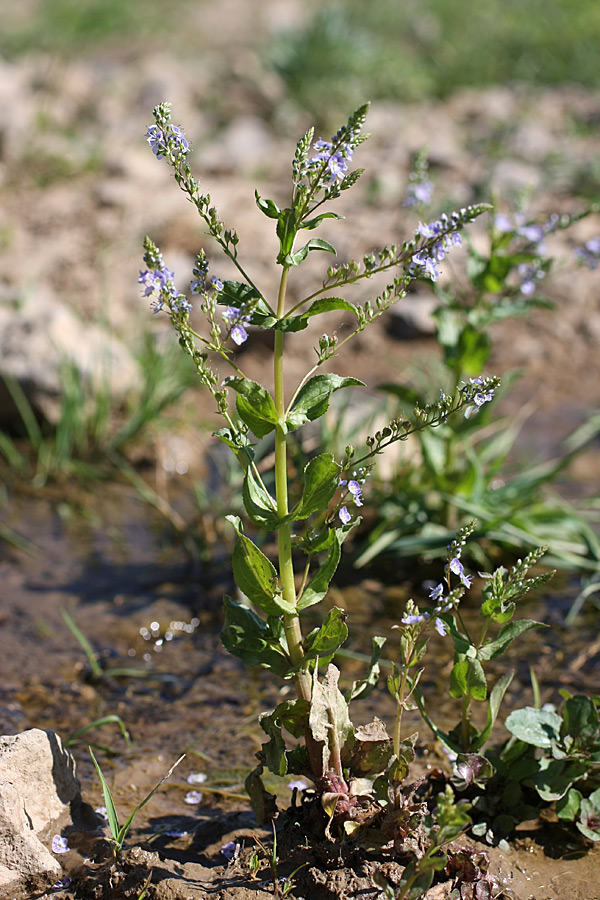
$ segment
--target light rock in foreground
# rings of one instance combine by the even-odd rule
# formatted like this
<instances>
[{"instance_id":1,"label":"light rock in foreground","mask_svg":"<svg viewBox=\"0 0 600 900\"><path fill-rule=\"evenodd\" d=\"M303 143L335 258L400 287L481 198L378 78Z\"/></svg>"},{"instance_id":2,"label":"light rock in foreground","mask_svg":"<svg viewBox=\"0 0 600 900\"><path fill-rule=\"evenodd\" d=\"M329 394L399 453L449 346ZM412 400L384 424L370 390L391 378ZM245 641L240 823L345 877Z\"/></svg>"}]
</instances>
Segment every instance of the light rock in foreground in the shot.
<instances>
[{"instance_id":1,"label":"light rock in foreground","mask_svg":"<svg viewBox=\"0 0 600 900\"><path fill-rule=\"evenodd\" d=\"M71 822L72 804L81 805L80 786L75 774L74 760L55 733L32 729L17 735L0 737L0 897L12 896L20 890L31 889L41 883L56 881L62 873L61 865L48 849L53 833L58 833L65 824Z\"/></svg>"}]
</instances>

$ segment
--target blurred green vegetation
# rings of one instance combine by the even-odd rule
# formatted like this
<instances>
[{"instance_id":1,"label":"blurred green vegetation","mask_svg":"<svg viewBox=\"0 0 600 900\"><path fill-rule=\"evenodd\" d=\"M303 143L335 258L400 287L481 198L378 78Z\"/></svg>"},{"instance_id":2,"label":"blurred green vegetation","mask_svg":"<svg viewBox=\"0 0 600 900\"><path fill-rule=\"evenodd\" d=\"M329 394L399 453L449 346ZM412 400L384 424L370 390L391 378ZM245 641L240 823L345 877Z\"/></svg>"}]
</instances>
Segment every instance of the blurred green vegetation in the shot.
<instances>
[{"instance_id":1,"label":"blurred green vegetation","mask_svg":"<svg viewBox=\"0 0 600 900\"><path fill-rule=\"evenodd\" d=\"M305 0L306 20L299 28L260 34L260 15L256 20L256 31L247 35L247 49L254 49L266 69L276 69L286 86L288 98L322 121L341 108L354 107L368 98L416 101L428 96L443 97L459 87L519 83L539 85L579 84L591 89L600 88L600 4L595 0L469 0L458 3L430 0ZM198 53L198 39L220 68L239 64L239 41L232 47L227 26L209 37L194 26L199 10L219 0L95 0L32 0L4 11L0 40L0 54L11 57L37 49L78 57L86 49L113 45L133 51L176 48L178 55ZM257 0L238 0L241 8Z\"/></svg>"},{"instance_id":2,"label":"blurred green vegetation","mask_svg":"<svg viewBox=\"0 0 600 900\"><path fill-rule=\"evenodd\" d=\"M159 35L164 38L172 31L181 34L183 27L180 15L192 0L170 0L169 4L161 0L34 0L34 2L20 5L14 3L12 9L3 10L3 24L0 30L0 53L10 58L34 50L40 50L72 56L81 55L82 51L100 45L141 41Z\"/></svg>"},{"instance_id":3,"label":"blurred green vegetation","mask_svg":"<svg viewBox=\"0 0 600 900\"><path fill-rule=\"evenodd\" d=\"M536 85L580 84L591 89L600 87L600 5L594 0L465 0L459 4L443 0L380 0L339 0L318 6L305 29L288 34L273 52L272 60L296 101L314 113L342 103L351 106L363 101L365 97L415 101L427 96L443 97L459 87L521 82Z\"/></svg>"}]
</instances>

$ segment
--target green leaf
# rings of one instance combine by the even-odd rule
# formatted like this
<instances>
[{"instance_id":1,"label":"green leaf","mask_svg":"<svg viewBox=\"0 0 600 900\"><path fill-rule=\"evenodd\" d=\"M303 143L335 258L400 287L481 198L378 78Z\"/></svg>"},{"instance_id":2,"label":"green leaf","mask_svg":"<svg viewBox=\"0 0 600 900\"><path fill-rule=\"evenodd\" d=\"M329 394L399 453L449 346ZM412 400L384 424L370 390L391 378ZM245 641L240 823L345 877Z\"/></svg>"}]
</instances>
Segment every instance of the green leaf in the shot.
<instances>
[{"instance_id":1,"label":"green leaf","mask_svg":"<svg viewBox=\"0 0 600 900\"><path fill-rule=\"evenodd\" d=\"M512 711L505 721L506 728L518 739L528 744L545 749L550 749L553 741L558 741L562 722L561 717L553 711L528 707Z\"/></svg>"},{"instance_id":2,"label":"green leaf","mask_svg":"<svg viewBox=\"0 0 600 900\"><path fill-rule=\"evenodd\" d=\"M312 421L324 414L328 407L331 395L339 389L354 386L364 386L364 382L352 377L343 377L333 374L315 375L301 388L287 417L286 424L290 430L294 430L307 422Z\"/></svg>"},{"instance_id":3,"label":"green leaf","mask_svg":"<svg viewBox=\"0 0 600 900\"><path fill-rule=\"evenodd\" d=\"M583 796L580 791L575 788L570 788L566 794L556 802L555 806L557 817L562 820L574 821L579 813Z\"/></svg>"},{"instance_id":4,"label":"green leaf","mask_svg":"<svg viewBox=\"0 0 600 900\"><path fill-rule=\"evenodd\" d=\"M224 384L238 393L236 405L238 413L243 422L248 426L257 437L261 438L273 431L278 421L278 417L272 397L266 389L257 383L249 379L236 376L232 376L225 379Z\"/></svg>"},{"instance_id":5,"label":"green leaf","mask_svg":"<svg viewBox=\"0 0 600 900\"><path fill-rule=\"evenodd\" d=\"M307 328L309 319L314 316L334 311L344 310L351 312L358 318L358 310L355 305L341 298L330 297L316 299L304 312L298 315L279 319L272 315L255 313L252 318L252 323L262 329L272 329L284 332L297 332Z\"/></svg>"},{"instance_id":6,"label":"green leaf","mask_svg":"<svg viewBox=\"0 0 600 900\"><path fill-rule=\"evenodd\" d=\"M258 207L268 218L275 219L279 218L281 211L277 205L272 200L261 198L256 189L255 192L255 199Z\"/></svg>"},{"instance_id":7,"label":"green leaf","mask_svg":"<svg viewBox=\"0 0 600 900\"><path fill-rule=\"evenodd\" d=\"M106 809L111 835L114 841L118 840L120 829L116 810L110 789L106 781L98 763L90 746L89 750L93 763L99 776L103 792L104 802Z\"/></svg>"},{"instance_id":8,"label":"green leaf","mask_svg":"<svg viewBox=\"0 0 600 900\"><path fill-rule=\"evenodd\" d=\"M593 701L585 695L575 695L566 702L563 713L563 724L561 728L561 737L568 735L573 738L581 749L587 749L591 745L590 749L597 749L600 744L600 735L597 709Z\"/></svg>"},{"instance_id":9,"label":"green leaf","mask_svg":"<svg viewBox=\"0 0 600 900\"><path fill-rule=\"evenodd\" d=\"M588 768L584 763L575 762L568 765L562 760L549 760L543 757L539 762L539 771L533 775L529 779L542 799L546 802L554 802L562 798L573 784L586 774Z\"/></svg>"},{"instance_id":10,"label":"green leaf","mask_svg":"<svg viewBox=\"0 0 600 900\"><path fill-rule=\"evenodd\" d=\"M264 713L259 716L260 725L264 732L270 737L270 741L262 745L262 754L267 765L274 774L281 776L286 775L288 770L288 762L285 743L282 733L282 727L295 737L300 737L308 727L308 719L310 706L309 701L302 699L296 699L282 702L270 713Z\"/></svg>"},{"instance_id":11,"label":"green leaf","mask_svg":"<svg viewBox=\"0 0 600 900\"><path fill-rule=\"evenodd\" d=\"M291 252L298 229L298 223L296 210L292 208L287 208L279 212L276 230L277 236L280 242L280 251L277 258L278 264L286 264L286 258Z\"/></svg>"},{"instance_id":12,"label":"green leaf","mask_svg":"<svg viewBox=\"0 0 600 900\"><path fill-rule=\"evenodd\" d=\"M304 519L313 513L325 510L339 485L339 476L341 472L341 467L330 453L323 453L310 460L304 468L304 485L301 499L291 513L291 517L294 521Z\"/></svg>"},{"instance_id":13,"label":"green leaf","mask_svg":"<svg viewBox=\"0 0 600 900\"><path fill-rule=\"evenodd\" d=\"M323 662L328 662L347 639L348 631L345 621L345 614L341 609L334 607L329 612L320 628L314 630L306 639L302 664L307 660L318 658Z\"/></svg>"},{"instance_id":14,"label":"green leaf","mask_svg":"<svg viewBox=\"0 0 600 900\"><path fill-rule=\"evenodd\" d=\"M540 627L548 627L544 624L533 620L519 620L506 624L500 631L496 639L485 643L478 651L477 655L480 660L489 660L494 659L501 655L508 647L517 636L533 628Z\"/></svg>"},{"instance_id":15,"label":"green leaf","mask_svg":"<svg viewBox=\"0 0 600 900\"><path fill-rule=\"evenodd\" d=\"M252 807L257 819L258 825L262 826L276 817L277 813L276 797L265 789L261 776L264 770L263 766L260 762L257 767L249 773L245 781L245 789L249 796Z\"/></svg>"},{"instance_id":16,"label":"green leaf","mask_svg":"<svg viewBox=\"0 0 600 900\"><path fill-rule=\"evenodd\" d=\"M300 227L307 230L312 230L318 226L324 219L335 219L340 220L345 217L333 212L324 212L309 220L304 220Z\"/></svg>"},{"instance_id":17,"label":"green leaf","mask_svg":"<svg viewBox=\"0 0 600 900\"><path fill-rule=\"evenodd\" d=\"M514 676L514 669L499 678L490 693L486 726L480 733L476 740L472 742L472 750L477 751L481 750L487 741L497 717L502 700Z\"/></svg>"},{"instance_id":18,"label":"green leaf","mask_svg":"<svg viewBox=\"0 0 600 900\"><path fill-rule=\"evenodd\" d=\"M252 522L270 531L275 531L281 523L277 516L275 500L271 496L262 483L258 481L253 468L249 465L243 482L242 495L245 508Z\"/></svg>"},{"instance_id":19,"label":"green leaf","mask_svg":"<svg viewBox=\"0 0 600 900\"><path fill-rule=\"evenodd\" d=\"M298 611L320 602L326 594L331 580L337 569L341 558L341 540L336 530L330 529L328 539L329 548L326 559L305 587L298 601L297 607Z\"/></svg>"},{"instance_id":20,"label":"green leaf","mask_svg":"<svg viewBox=\"0 0 600 900\"><path fill-rule=\"evenodd\" d=\"M232 564L235 580L242 593L255 605L265 613L272 616L279 616L285 613L292 614L296 612L295 607L283 599L278 588L278 582L277 571L270 561L262 552L241 530L241 523L238 517L232 516L226 516L227 520L233 525L238 537L232 556Z\"/></svg>"},{"instance_id":21,"label":"green leaf","mask_svg":"<svg viewBox=\"0 0 600 900\"><path fill-rule=\"evenodd\" d=\"M230 305L239 308L243 307L254 306L256 302L261 296L257 289L245 283L229 280L223 281L223 289L220 293L219 302L222 305Z\"/></svg>"},{"instance_id":22,"label":"green leaf","mask_svg":"<svg viewBox=\"0 0 600 900\"><path fill-rule=\"evenodd\" d=\"M281 677L287 678L291 664L289 658L268 623L259 617L254 612L225 596L224 601L224 615L225 621L221 636L221 640L226 649L249 666L256 666L269 669Z\"/></svg>"},{"instance_id":23,"label":"green leaf","mask_svg":"<svg viewBox=\"0 0 600 900\"><path fill-rule=\"evenodd\" d=\"M468 696L481 701L486 699L487 693L487 686L484 671L479 660L464 656L455 663L450 676L450 693L452 697L458 698L464 696Z\"/></svg>"}]
</instances>

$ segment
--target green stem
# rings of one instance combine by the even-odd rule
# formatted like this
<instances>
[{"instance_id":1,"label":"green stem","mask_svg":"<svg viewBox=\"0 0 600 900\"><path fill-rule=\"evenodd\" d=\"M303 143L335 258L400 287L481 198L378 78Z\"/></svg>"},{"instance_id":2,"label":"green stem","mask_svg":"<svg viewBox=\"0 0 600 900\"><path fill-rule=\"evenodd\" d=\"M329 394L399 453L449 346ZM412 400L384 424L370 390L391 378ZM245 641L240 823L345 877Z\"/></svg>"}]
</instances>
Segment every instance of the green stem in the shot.
<instances>
[{"instance_id":1,"label":"green stem","mask_svg":"<svg viewBox=\"0 0 600 900\"><path fill-rule=\"evenodd\" d=\"M275 331L274 358L274 401L279 420L275 430L275 474L277 513L281 520L289 513L287 470L287 446L285 424L285 406L283 360L284 338L283 332ZM283 597L287 603L295 607L297 603L294 579L291 542L291 525L287 523L281 525L277 531L277 536L280 577ZM301 664L304 657L302 645L302 635L299 616L295 614L284 614L284 627L290 658L294 666ZM297 674L295 679L298 695L303 699L310 700L312 695L310 674L304 669ZM278 297L277 314L279 318L284 317L285 299L289 269L285 266L282 272Z\"/></svg>"}]
</instances>

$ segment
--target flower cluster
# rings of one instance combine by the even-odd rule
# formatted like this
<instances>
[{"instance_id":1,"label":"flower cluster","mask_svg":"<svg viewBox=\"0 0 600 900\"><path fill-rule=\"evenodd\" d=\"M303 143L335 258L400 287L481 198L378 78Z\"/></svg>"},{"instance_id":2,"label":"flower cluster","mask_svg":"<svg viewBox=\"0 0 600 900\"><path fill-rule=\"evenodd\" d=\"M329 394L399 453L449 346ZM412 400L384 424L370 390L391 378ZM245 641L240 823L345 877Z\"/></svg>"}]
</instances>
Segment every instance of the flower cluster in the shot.
<instances>
[{"instance_id":1,"label":"flower cluster","mask_svg":"<svg viewBox=\"0 0 600 900\"><path fill-rule=\"evenodd\" d=\"M404 207L410 207L420 205L427 206L431 203L434 187L433 182L426 180L411 180L408 185L404 202Z\"/></svg>"},{"instance_id":2,"label":"flower cluster","mask_svg":"<svg viewBox=\"0 0 600 900\"><path fill-rule=\"evenodd\" d=\"M366 471L362 468L357 471L353 472L353 477L349 480L339 479L339 485L346 488L351 495L354 502L357 507L361 507L364 501L362 493L362 486L366 480ZM344 525L348 524L351 520L352 516L345 505L340 508L339 513L340 519Z\"/></svg>"},{"instance_id":3,"label":"flower cluster","mask_svg":"<svg viewBox=\"0 0 600 900\"><path fill-rule=\"evenodd\" d=\"M317 152L309 160L309 167L316 169L324 169L323 181L326 183L336 180L342 180L348 170L349 163L352 159L353 151L352 147L346 143L342 143L336 146L335 139L331 141L327 141L320 139L314 143L313 147Z\"/></svg>"},{"instance_id":4,"label":"flower cluster","mask_svg":"<svg viewBox=\"0 0 600 900\"><path fill-rule=\"evenodd\" d=\"M419 223L416 234L430 242L434 239L434 243L422 248L412 256L409 266L409 274L414 277L419 276L428 278L436 282L440 274L438 266L443 260L452 246L459 246L462 242L460 234L455 230L458 224L459 213L454 213L449 218L445 213L437 220L427 224Z\"/></svg>"},{"instance_id":5,"label":"flower cluster","mask_svg":"<svg viewBox=\"0 0 600 900\"><path fill-rule=\"evenodd\" d=\"M164 103L156 107L154 111L156 123L147 128L146 137L148 144L157 158L169 156L179 162L186 157L190 149L182 127L173 125L170 121L170 104Z\"/></svg>"},{"instance_id":6,"label":"flower cluster","mask_svg":"<svg viewBox=\"0 0 600 900\"><path fill-rule=\"evenodd\" d=\"M240 346L247 340L248 336L247 330L251 321L251 317L242 309L228 305L222 314L230 330L230 335L235 344ZM216 290L223 290L223 285L220 281L213 279L213 285Z\"/></svg>"},{"instance_id":7,"label":"flower cluster","mask_svg":"<svg viewBox=\"0 0 600 900\"><path fill-rule=\"evenodd\" d=\"M170 312L174 313L183 312L188 312L192 309L192 305L183 294L177 291L174 284L174 273L164 265L161 252L146 238L144 260L148 268L144 271L140 271L138 281L144 288L143 296L148 296L155 294L156 298L153 302L154 314L158 313L166 305Z\"/></svg>"},{"instance_id":8,"label":"flower cluster","mask_svg":"<svg viewBox=\"0 0 600 900\"><path fill-rule=\"evenodd\" d=\"M487 378L483 376L469 379L469 383L464 383L460 390L464 394L467 401L473 404L465 409L465 418L469 418L477 412L486 403L491 401L494 397L498 380L494 378Z\"/></svg>"},{"instance_id":9,"label":"flower cluster","mask_svg":"<svg viewBox=\"0 0 600 900\"><path fill-rule=\"evenodd\" d=\"M535 292L537 286L537 282L541 280L545 277L545 270L539 266L523 263L517 267L517 272L521 280L519 291L528 297Z\"/></svg>"},{"instance_id":10,"label":"flower cluster","mask_svg":"<svg viewBox=\"0 0 600 900\"><path fill-rule=\"evenodd\" d=\"M577 259L589 268L594 270L597 268L600 261L600 238L593 238L588 240L584 246L575 249L574 254Z\"/></svg>"}]
</instances>

